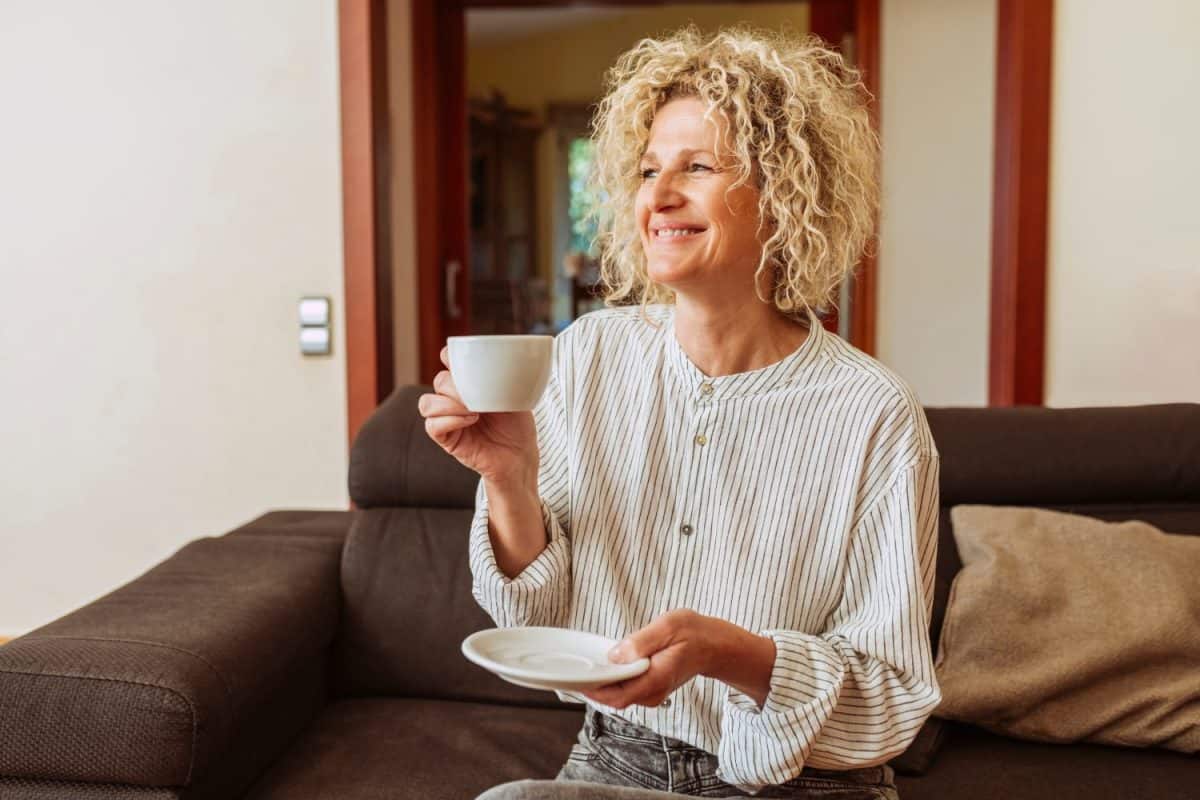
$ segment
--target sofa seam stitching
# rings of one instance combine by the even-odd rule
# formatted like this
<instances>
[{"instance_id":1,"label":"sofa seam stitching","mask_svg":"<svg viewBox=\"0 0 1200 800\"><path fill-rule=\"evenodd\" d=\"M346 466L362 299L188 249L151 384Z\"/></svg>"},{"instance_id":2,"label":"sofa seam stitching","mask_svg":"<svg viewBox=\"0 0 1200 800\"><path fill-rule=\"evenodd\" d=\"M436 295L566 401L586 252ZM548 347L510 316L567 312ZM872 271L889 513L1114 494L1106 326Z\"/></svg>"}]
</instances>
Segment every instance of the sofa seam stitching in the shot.
<instances>
[{"instance_id":1,"label":"sofa seam stitching","mask_svg":"<svg viewBox=\"0 0 1200 800\"><path fill-rule=\"evenodd\" d=\"M163 648L176 651L190 655L208 667L221 684L229 704L229 711L232 716L234 706L232 691L226 679L210 661L199 654L187 649L168 644L139 640L105 637L71 636L55 634L33 634L22 638L29 639L50 639L111 642L136 644Z\"/></svg>"}]
</instances>

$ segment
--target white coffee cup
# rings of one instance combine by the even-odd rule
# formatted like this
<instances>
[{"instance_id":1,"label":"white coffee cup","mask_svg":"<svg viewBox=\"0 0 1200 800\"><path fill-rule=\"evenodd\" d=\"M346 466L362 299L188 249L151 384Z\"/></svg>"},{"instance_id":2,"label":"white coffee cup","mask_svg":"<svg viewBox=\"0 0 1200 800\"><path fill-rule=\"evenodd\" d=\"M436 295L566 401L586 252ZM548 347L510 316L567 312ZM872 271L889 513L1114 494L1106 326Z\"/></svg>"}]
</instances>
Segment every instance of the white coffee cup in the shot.
<instances>
[{"instance_id":1,"label":"white coffee cup","mask_svg":"<svg viewBox=\"0 0 1200 800\"><path fill-rule=\"evenodd\" d=\"M546 335L478 335L449 337L447 341L451 375L464 404L473 412L504 412L533 410L541 397L550 378L553 337Z\"/></svg>"}]
</instances>

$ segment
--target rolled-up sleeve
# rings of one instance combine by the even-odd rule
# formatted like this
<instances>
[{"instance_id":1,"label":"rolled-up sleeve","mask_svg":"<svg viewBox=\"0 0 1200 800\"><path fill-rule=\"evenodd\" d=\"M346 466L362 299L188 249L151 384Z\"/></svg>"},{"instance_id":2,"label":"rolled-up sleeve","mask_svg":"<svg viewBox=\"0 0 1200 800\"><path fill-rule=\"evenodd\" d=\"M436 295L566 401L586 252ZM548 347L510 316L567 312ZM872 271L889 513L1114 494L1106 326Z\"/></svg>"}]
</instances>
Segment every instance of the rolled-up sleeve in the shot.
<instances>
[{"instance_id":1,"label":"rolled-up sleeve","mask_svg":"<svg viewBox=\"0 0 1200 800\"><path fill-rule=\"evenodd\" d=\"M510 578L498 568L491 540L486 493L481 479L476 492L476 508L469 535L469 563L473 578L472 595L499 627L534 625L565 627L568 620L571 592L571 558L567 404L570 396L564 388L571 374L569 330L555 338L552 372L547 387L534 412L539 452L538 488L543 522L548 540L546 548L517 576Z\"/></svg>"},{"instance_id":2,"label":"rolled-up sleeve","mask_svg":"<svg viewBox=\"0 0 1200 800\"><path fill-rule=\"evenodd\" d=\"M842 596L826 630L817 635L787 630L760 630L774 641L777 653L764 706L730 686L723 709L719 758L721 779L750 792L795 778L807 764L820 769L854 769L882 764L906 749L942 698L935 677L929 632L936 562L939 458L934 452L899 470L859 518L851 531Z\"/></svg>"}]
</instances>

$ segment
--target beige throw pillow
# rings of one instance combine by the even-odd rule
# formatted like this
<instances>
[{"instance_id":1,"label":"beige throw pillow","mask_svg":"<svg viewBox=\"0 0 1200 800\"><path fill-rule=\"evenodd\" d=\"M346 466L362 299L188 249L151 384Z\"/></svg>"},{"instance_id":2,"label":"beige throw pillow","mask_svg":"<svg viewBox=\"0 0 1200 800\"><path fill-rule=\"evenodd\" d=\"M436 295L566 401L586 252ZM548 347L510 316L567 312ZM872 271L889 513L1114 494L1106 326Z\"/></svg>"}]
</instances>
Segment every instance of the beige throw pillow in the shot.
<instances>
[{"instance_id":1,"label":"beige throw pillow","mask_svg":"<svg viewBox=\"0 0 1200 800\"><path fill-rule=\"evenodd\" d=\"M935 668L944 697L936 716L967 722L1012 737L1049 742L1087 741L1126 746L1154 746L1190 753L1200 752L1200 536L1169 535L1143 522L1108 523L1084 516L1031 508L959 506L950 511L963 568L953 582Z\"/></svg>"}]
</instances>

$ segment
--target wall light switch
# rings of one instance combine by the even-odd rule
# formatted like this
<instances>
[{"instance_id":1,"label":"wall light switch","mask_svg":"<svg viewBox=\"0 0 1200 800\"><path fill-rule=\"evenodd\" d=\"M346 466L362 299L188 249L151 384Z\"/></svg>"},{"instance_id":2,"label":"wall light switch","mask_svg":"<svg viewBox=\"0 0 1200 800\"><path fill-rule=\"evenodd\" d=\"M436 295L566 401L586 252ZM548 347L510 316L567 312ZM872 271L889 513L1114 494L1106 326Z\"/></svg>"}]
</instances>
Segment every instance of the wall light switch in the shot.
<instances>
[{"instance_id":1,"label":"wall light switch","mask_svg":"<svg viewBox=\"0 0 1200 800\"><path fill-rule=\"evenodd\" d=\"M306 355L328 355L330 351L330 332L328 327L322 326L305 326L301 328L300 339L301 352Z\"/></svg>"},{"instance_id":2,"label":"wall light switch","mask_svg":"<svg viewBox=\"0 0 1200 800\"><path fill-rule=\"evenodd\" d=\"M331 333L330 329L331 305L329 298L321 296L301 297L299 304L300 330L300 348L303 355L329 355L331 351Z\"/></svg>"},{"instance_id":3,"label":"wall light switch","mask_svg":"<svg viewBox=\"0 0 1200 800\"><path fill-rule=\"evenodd\" d=\"M300 299L299 308L300 324L307 326L328 326L330 322L330 301L328 297L304 297Z\"/></svg>"}]
</instances>

